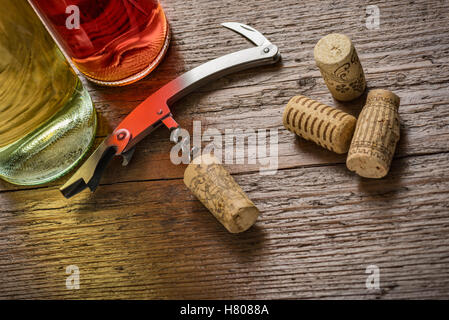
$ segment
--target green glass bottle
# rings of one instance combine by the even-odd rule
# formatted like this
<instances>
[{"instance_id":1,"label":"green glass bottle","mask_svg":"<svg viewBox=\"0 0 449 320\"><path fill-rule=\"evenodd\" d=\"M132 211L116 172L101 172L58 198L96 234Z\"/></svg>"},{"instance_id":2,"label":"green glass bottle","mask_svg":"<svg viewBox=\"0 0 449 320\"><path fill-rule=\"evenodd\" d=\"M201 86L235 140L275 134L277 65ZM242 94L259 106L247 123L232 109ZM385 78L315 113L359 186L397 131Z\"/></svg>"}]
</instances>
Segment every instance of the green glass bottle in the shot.
<instances>
[{"instance_id":1,"label":"green glass bottle","mask_svg":"<svg viewBox=\"0 0 449 320\"><path fill-rule=\"evenodd\" d=\"M33 185L45 183L58 178L76 165L86 153L94 140L97 125L96 114L90 96L28 3L22 0L2 0L2 10L0 10L0 177L14 184L25 185Z\"/></svg>"}]
</instances>

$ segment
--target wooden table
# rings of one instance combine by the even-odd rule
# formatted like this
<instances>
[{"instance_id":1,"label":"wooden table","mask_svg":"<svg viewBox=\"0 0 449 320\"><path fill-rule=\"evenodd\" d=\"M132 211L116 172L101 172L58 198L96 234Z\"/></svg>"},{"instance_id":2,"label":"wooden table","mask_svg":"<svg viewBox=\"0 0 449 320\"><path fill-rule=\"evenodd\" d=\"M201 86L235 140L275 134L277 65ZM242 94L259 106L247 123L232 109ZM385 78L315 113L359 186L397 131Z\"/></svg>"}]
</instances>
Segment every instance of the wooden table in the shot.
<instances>
[{"instance_id":1,"label":"wooden table","mask_svg":"<svg viewBox=\"0 0 449 320\"><path fill-rule=\"evenodd\" d=\"M67 201L57 190L67 177L44 186L22 187L0 182L0 298L101 298L188 299L255 298L269 299L328 298L449 298L449 3L445 1L377 1L380 11L380 29L373 30L366 27L366 1L220 1L200 0L196 1L168 0L162 2L171 24L173 37L167 57L153 74L133 85L121 88L105 88L86 83L99 114L98 144L126 114L162 85L184 72L215 57L250 46L243 38L219 26L219 22L236 21L252 25L281 49L283 63L236 73L209 84L174 105L174 116L183 127L192 130L192 120L201 121L203 131L212 127L224 133L225 129L277 129L279 138L279 170L274 176L259 175L259 165L225 165L261 211L261 216L254 227L242 234L229 234L187 189L182 180L185 165L175 166L169 160L169 131L160 129L140 143L129 167L122 168L118 159L110 165L96 194L85 192ZM344 158L298 138L283 128L281 115L288 100L294 95L302 94L358 115L364 99L345 105L334 102L314 64L313 47L323 35L339 31L351 37L359 53L369 87L389 89L400 96L401 137L389 176L379 180L363 179L347 170ZM380 290L368 290L365 285L368 265L376 265L380 272ZM80 290L66 289L66 268L76 264L80 273Z\"/></svg>"}]
</instances>

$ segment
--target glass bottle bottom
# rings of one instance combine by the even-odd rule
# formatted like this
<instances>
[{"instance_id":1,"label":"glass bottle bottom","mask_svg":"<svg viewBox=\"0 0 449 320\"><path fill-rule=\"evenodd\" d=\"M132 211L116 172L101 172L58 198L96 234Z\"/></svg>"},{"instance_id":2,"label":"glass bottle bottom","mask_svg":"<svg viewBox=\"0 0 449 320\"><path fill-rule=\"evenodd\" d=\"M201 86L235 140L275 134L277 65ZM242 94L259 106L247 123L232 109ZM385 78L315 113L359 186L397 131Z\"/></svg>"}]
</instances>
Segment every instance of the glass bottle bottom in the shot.
<instances>
[{"instance_id":1,"label":"glass bottle bottom","mask_svg":"<svg viewBox=\"0 0 449 320\"><path fill-rule=\"evenodd\" d=\"M91 99L87 91L83 87L79 80L72 98L55 115L40 127L21 139L7 146L0 149L0 178L17 185L36 185L49 182L60 177L72 169L82 159L93 143L95 136L97 124L97 116Z\"/></svg>"},{"instance_id":2,"label":"glass bottle bottom","mask_svg":"<svg viewBox=\"0 0 449 320\"><path fill-rule=\"evenodd\" d=\"M145 77L153 71L159 64L163 59L168 49L170 42L171 34L169 25L167 22L167 32L163 46L159 53L153 61L143 70L131 76L121 80L113 81L103 81L96 79L92 78L84 73L83 74L88 80L94 83L105 86L122 86L131 84Z\"/></svg>"}]
</instances>

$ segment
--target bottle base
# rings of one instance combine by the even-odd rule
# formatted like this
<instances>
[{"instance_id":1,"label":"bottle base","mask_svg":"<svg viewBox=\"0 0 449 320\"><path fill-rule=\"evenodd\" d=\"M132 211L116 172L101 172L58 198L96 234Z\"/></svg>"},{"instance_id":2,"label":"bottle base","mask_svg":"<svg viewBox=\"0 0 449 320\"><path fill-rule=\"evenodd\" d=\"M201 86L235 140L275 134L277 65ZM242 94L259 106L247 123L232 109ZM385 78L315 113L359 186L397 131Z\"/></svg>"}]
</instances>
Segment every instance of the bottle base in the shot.
<instances>
[{"instance_id":1,"label":"bottle base","mask_svg":"<svg viewBox=\"0 0 449 320\"><path fill-rule=\"evenodd\" d=\"M72 98L49 120L39 128L16 142L0 149L0 178L17 185L38 185L52 181L60 177L75 167L91 147L95 138L97 123L96 111L89 95L79 80Z\"/></svg>"},{"instance_id":2,"label":"bottle base","mask_svg":"<svg viewBox=\"0 0 449 320\"><path fill-rule=\"evenodd\" d=\"M168 49L170 42L171 37L170 32L170 28L167 22L167 34L163 46L161 50L155 59L143 70L138 73L124 79L115 81L103 81L96 79L92 78L84 73L83 74L88 80L94 83L105 86L123 86L131 84L145 77L151 73L159 64L163 59Z\"/></svg>"}]
</instances>

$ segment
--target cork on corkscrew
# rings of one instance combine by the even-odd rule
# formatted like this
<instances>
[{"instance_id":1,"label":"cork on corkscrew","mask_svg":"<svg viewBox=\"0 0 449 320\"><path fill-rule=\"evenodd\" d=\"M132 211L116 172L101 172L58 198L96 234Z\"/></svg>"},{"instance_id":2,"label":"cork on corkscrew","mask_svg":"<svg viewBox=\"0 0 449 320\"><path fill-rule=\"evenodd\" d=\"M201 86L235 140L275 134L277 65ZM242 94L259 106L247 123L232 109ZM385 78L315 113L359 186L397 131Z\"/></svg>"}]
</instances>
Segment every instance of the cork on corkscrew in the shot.
<instances>
[{"instance_id":1,"label":"cork on corkscrew","mask_svg":"<svg viewBox=\"0 0 449 320\"><path fill-rule=\"evenodd\" d=\"M301 95L292 98L287 105L283 114L283 123L285 128L307 140L312 141L321 146L331 151L341 154L347 153L356 124L356 118L349 114Z\"/></svg>"},{"instance_id":2,"label":"cork on corkscrew","mask_svg":"<svg viewBox=\"0 0 449 320\"><path fill-rule=\"evenodd\" d=\"M346 163L349 170L354 171L360 176L368 178L382 178L388 173L390 166L400 134L398 110L400 101L400 98L392 92L387 90L378 89L369 91L366 103L361 112L359 117L354 135L350 147Z\"/></svg>"},{"instance_id":3,"label":"cork on corkscrew","mask_svg":"<svg viewBox=\"0 0 449 320\"><path fill-rule=\"evenodd\" d=\"M349 101L357 98L362 95L366 87L366 83L364 73L357 54L356 50L351 41L346 35L340 34L329 34L319 40L314 49L314 56L316 64L319 68L322 76L329 90L335 99L342 101Z\"/></svg>"},{"instance_id":4,"label":"cork on corkscrew","mask_svg":"<svg viewBox=\"0 0 449 320\"><path fill-rule=\"evenodd\" d=\"M184 183L191 191L230 233L240 233L250 228L256 221L259 215L259 211L252 201L248 197L225 168L221 165L219 160L215 157L206 153L205 155L198 155L188 166L184 174Z\"/></svg>"}]
</instances>

